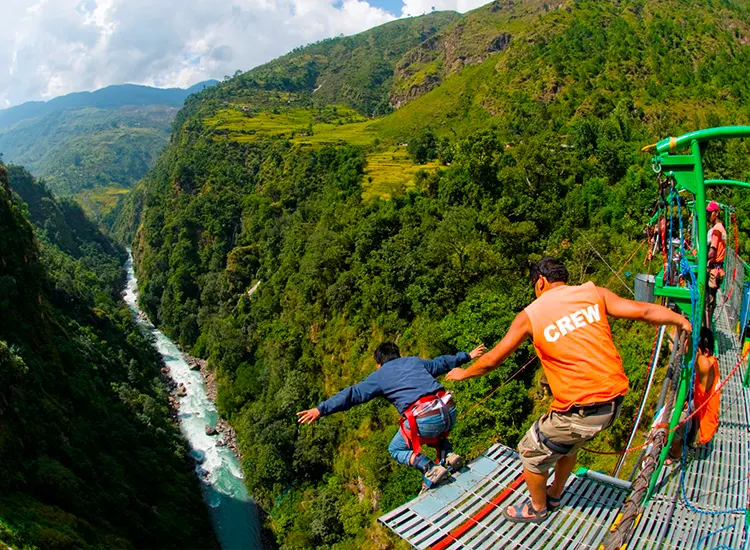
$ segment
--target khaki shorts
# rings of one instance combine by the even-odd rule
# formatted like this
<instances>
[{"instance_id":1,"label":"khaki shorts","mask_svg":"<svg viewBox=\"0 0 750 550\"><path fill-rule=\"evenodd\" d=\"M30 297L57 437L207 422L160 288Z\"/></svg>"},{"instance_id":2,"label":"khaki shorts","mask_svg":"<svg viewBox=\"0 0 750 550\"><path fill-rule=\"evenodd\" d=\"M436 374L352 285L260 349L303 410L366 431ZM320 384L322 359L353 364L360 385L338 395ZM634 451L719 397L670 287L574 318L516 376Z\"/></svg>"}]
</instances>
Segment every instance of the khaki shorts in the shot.
<instances>
[{"instance_id":1,"label":"khaki shorts","mask_svg":"<svg viewBox=\"0 0 750 550\"><path fill-rule=\"evenodd\" d=\"M612 414L612 405L603 405L597 412L589 413L584 416L577 412L564 412L550 411L535 423L519 443L518 450L523 466L530 471L536 473L546 473L562 456L575 456L580 448L606 428L610 427L619 414L621 405ZM542 437L561 447L569 447L568 452L563 453L561 448L553 450L541 441L537 434L537 428Z\"/></svg>"}]
</instances>

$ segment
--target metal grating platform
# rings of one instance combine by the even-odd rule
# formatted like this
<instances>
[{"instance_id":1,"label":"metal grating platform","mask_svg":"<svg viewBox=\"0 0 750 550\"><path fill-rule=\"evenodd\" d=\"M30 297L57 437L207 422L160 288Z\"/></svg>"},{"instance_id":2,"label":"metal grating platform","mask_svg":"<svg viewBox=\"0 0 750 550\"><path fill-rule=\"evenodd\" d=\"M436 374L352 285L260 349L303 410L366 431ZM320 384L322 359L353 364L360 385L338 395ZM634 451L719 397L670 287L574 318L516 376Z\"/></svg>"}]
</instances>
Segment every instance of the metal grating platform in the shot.
<instances>
[{"instance_id":1,"label":"metal grating platform","mask_svg":"<svg viewBox=\"0 0 750 550\"><path fill-rule=\"evenodd\" d=\"M511 549L596 548L606 534L626 496L624 490L571 475L562 502L562 507L541 525L520 525L506 521L502 515L503 508L527 498L528 494L522 476L522 467L516 452L504 446L495 445L460 472L454 475L451 482L421 496L381 517L379 521L418 549L485 549L496 548Z\"/></svg>"},{"instance_id":2,"label":"metal grating platform","mask_svg":"<svg viewBox=\"0 0 750 550\"><path fill-rule=\"evenodd\" d=\"M686 466L685 483L687 497L692 504L701 509L717 511L746 507L750 486L750 448L749 417L750 390L743 388L741 374L737 372L724 387L722 394L720 424L715 437L708 447L693 453ZM640 549L673 548L713 548L724 545L730 548L741 548L745 527L745 514L741 512L716 515L701 514L693 511L683 501L680 486L680 463L664 468L656 487L656 493L647 506L631 541L631 547ZM735 325L731 310L727 308L717 312L715 320L715 334L719 347L719 360L722 379L729 375L739 359L741 346L730 325Z\"/></svg>"},{"instance_id":3,"label":"metal grating platform","mask_svg":"<svg viewBox=\"0 0 750 550\"><path fill-rule=\"evenodd\" d=\"M452 549L574 549L597 548L605 537L627 495L623 490L572 475L569 479L560 509L542 524L520 525L506 521L501 514L503 508L528 498L517 453L505 446L495 445L453 477L452 481L382 516L379 521L416 548L435 550ZM750 495L750 389L743 388L741 374L736 373L723 388L720 425L712 444L691 455L685 476L686 493L691 503L701 509L711 511L746 508ZM746 512L742 511L713 515L694 512L682 499L680 484L680 464L662 469L655 494L645 508L628 547L640 549L705 548L741 548L746 541ZM716 311L715 330L722 379L729 375L740 357L741 342L733 330L739 310L740 291L736 289L735 295ZM743 269L737 281L744 281Z\"/></svg>"}]
</instances>

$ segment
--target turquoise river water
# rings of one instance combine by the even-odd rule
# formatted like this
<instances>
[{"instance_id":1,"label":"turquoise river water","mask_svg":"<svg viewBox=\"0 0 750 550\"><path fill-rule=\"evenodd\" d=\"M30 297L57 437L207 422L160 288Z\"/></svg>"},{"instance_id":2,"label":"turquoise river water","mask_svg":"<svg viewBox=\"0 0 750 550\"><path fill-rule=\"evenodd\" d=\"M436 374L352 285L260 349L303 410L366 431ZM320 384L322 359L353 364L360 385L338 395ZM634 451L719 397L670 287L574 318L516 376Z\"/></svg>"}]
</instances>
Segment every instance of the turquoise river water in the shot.
<instances>
[{"instance_id":1,"label":"turquoise river water","mask_svg":"<svg viewBox=\"0 0 750 550\"><path fill-rule=\"evenodd\" d=\"M132 257L129 250L129 258L126 266L127 278L124 299L142 327L153 335L156 347L177 384L184 383L188 394L180 399L179 421L181 431L189 443L191 456L196 460L196 473L200 479L203 495L209 509L216 536L223 550L248 550L261 548L259 522L257 508L247 492L238 458L231 449L215 445L221 436L209 436L205 434L206 425L215 426L219 418L215 404L208 398L203 377L199 371L191 371L179 348L149 321L147 317L139 310L137 300L138 294L137 281L134 271Z\"/></svg>"}]
</instances>

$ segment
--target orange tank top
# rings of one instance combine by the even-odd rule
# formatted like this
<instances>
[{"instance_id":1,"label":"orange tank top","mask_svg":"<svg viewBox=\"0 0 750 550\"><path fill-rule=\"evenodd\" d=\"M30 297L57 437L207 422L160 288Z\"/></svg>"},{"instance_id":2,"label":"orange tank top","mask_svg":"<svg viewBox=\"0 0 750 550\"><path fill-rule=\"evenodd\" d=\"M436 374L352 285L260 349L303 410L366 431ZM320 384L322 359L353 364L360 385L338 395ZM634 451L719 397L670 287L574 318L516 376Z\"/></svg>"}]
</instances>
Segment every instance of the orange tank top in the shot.
<instances>
[{"instance_id":1,"label":"orange tank top","mask_svg":"<svg viewBox=\"0 0 750 550\"><path fill-rule=\"evenodd\" d=\"M699 381L697 372L694 387L694 394L693 399L695 408L697 409L702 406L705 401L709 399L709 403L699 411L696 415L698 422L698 437L700 444L706 444L712 439L719 425L720 399L720 392L716 393L713 397L708 397L720 386L720 375L718 361L715 357L711 356L707 359L709 359L711 367L714 373L714 386L711 388L703 388Z\"/></svg>"},{"instance_id":2,"label":"orange tank top","mask_svg":"<svg viewBox=\"0 0 750 550\"><path fill-rule=\"evenodd\" d=\"M716 248L716 255L713 262L718 263L722 263L725 261L726 253L727 233L722 223L718 222L709 230L708 247L715 246Z\"/></svg>"},{"instance_id":3,"label":"orange tank top","mask_svg":"<svg viewBox=\"0 0 750 550\"><path fill-rule=\"evenodd\" d=\"M554 397L551 409L563 412L576 404L581 405L606 402L626 393L629 386L627 377L623 369L621 358L614 345L604 303L592 281L580 286L559 286L545 292L525 309L532 324L534 345Z\"/></svg>"}]
</instances>

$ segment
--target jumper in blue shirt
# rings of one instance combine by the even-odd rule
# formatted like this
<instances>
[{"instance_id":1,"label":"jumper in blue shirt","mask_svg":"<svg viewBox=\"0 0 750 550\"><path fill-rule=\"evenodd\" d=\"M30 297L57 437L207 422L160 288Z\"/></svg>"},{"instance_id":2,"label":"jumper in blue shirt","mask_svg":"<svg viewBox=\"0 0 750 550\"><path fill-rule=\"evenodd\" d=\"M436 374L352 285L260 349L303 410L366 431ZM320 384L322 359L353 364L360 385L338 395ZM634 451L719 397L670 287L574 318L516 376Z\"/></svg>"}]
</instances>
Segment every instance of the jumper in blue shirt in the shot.
<instances>
[{"instance_id":1,"label":"jumper in blue shirt","mask_svg":"<svg viewBox=\"0 0 750 550\"><path fill-rule=\"evenodd\" d=\"M440 356L431 360L427 360L416 357L403 357L389 361L358 384L346 388L317 406L322 417L346 410L380 396L384 397L395 406L400 414L421 397L435 393L443 388L434 378L446 373L453 369L469 362L471 358L467 352L461 352L456 355Z\"/></svg>"}]
</instances>

